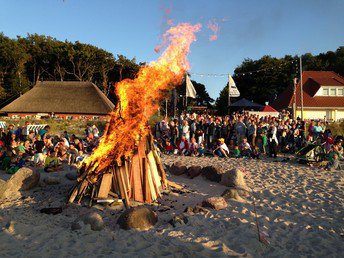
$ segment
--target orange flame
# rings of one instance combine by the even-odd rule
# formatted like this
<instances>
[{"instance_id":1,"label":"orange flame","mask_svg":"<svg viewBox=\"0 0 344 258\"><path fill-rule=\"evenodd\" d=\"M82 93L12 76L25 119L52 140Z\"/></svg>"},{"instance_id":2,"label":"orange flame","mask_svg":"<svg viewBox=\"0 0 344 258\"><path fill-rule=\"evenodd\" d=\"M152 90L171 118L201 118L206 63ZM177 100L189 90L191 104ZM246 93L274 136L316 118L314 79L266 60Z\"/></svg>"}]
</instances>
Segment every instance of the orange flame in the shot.
<instances>
[{"instance_id":1,"label":"orange flame","mask_svg":"<svg viewBox=\"0 0 344 258\"><path fill-rule=\"evenodd\" d=\"M158 60L151 63L147 66L141 68L136 79L126 79L116 84L116 94L119 100L116 110L112 112L103 137L102 137L99 145L92 154L90 158L87 162L87 167L92 171L104 171L114 160L119 162L122 157L130 157L135 147L135 141L148 134L147 126L149 119L158 109L158 103L163 97L162 91L171 89L175 86L181 84L184 75L189 68L189 64L187 58L191 43L196 40L195 33L201 29L201 24L192 25L183 23L169 29L163 36L165 41L170 43Z\"/></svg>"}]
</instances>

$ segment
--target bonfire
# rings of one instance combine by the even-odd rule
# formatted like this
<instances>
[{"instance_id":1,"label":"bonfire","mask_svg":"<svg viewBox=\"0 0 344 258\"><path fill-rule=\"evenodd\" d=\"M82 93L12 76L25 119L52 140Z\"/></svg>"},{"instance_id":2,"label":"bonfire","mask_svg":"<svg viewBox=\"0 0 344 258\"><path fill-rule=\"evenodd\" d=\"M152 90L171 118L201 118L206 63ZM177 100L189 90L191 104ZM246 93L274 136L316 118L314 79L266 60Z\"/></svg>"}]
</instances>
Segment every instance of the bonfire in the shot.
<instances>
[{"instance_id":1,"label":"bonfire","mask_svg":"<svg viewBox=\"0 0 344 258\"><path fill-rule=\"evenodd\" d=\"M85 162L80 170L81 174L78 179L78 183L71 191L69 202L81 202L82 197L89 193L92 200L104 200L109 196L122 198L128 208L130 199L141 202L149 203L157 199L167 184L165 172L155 148L148 124L149 119L159 109L159 103L164 97L163 93L182 83L185 74L189 67L187 56L189 52L191 43L196 40L195 33L201 29L201 24L192 25L183 23L169 29L163 36L166 48L159 59L140 69L136 78L124 80L116 84L115 90L118 100L115 110L109 114L109 118L104 135L101 139L99 145Z\"/></svg>"}]
</instances>

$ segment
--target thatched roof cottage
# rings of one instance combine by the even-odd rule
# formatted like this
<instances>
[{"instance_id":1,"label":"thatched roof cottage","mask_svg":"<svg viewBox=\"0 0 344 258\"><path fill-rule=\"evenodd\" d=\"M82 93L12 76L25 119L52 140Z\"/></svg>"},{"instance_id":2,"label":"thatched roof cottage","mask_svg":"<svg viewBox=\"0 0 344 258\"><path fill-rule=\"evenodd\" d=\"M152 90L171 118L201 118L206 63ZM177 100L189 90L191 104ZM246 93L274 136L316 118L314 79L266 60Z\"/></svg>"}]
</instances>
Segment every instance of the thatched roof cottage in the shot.
<instances>
[{"instance_id":1,"label":"thatched roof cottage","mask_svg":"<svg viewBox=\"0 0 344 258\"><path fill-rule=\"evenodd\" d=\"M1 112L5 112L11 117L24 117L26 118L34 116L51 116L52 114L56 117L67 119L93 119L104 118L114 109L114 105L100 90L96 85L90 82L62 81L42 81L44 82L39 82L30 90L0 110Z\"/></svg>"}]
</instances>

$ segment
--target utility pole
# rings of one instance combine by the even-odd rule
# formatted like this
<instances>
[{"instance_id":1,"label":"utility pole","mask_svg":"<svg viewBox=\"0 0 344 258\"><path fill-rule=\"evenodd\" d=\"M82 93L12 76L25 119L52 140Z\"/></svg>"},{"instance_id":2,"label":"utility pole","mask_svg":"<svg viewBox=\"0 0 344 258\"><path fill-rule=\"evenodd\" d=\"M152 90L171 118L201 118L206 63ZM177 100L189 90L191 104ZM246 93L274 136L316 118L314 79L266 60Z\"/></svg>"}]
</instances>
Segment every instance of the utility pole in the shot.
<instances>
[{"instance_id":1,"label":"utility pole","mask_svg":"<svg viewBox=\"0 0 344 258\"><path fill-rule=\"evenodd\" d=\"M296 99L296 90L297 82L297 78L294 78L293 82L294 84L293 95L294 99L293 108L293 119L295 120L297 117L296 110L297 112Z\"/></svg>"},{"instance_id":2,"label":"utility pole","mask_svg":"<svg viewBox=\"0 0 344 258\"><path fill-rule=\"evenodd\" d=\"M301 113L301 119L303 122L303 117L304 119L303 114L303 88L302 73L303 73L302 68L302 55L300 55L300 93L301 97L300 95L301 99L300 97Z\"/></svg>"},{"instance_id":3,"label":"utility pole","mask_svg":"<svg viewBox=\"0 0 344 258\"><path fill-rule=\"evenodd\" d=\"M230 74L228 74L228 112L229 118L231 114L230 113L230 104L231 106L230 97L230 86L231 88L230 83L230 79L229 81Z\"/></svg>"}]
</instances>

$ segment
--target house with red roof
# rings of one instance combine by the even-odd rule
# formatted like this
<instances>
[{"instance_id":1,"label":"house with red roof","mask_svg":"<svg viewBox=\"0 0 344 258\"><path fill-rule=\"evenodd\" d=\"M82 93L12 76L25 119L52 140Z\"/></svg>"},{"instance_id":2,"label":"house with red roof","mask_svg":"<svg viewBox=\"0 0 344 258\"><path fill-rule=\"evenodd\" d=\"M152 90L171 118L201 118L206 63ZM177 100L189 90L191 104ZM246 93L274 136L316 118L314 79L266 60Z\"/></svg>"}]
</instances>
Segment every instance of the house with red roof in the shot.
<instances>
[{"instance_id":1,"label":"house with red roof","mask_svg":"<svg viewBox=\"0 0 344 258\"><path fill-rule=\"evenodd\" d=\"M305 71L302 73L303 91L303 119L320 119L335 120L333 121L344 119L344 77L341 76L331 71ZM273 107L278 110L287 109L292 109L296 99L296 116L301 118L301 91L300 82L297 83L295 93L294 90L294 86L290 86L281 93L271 105Z\"/></svg>"}]
</instances>

